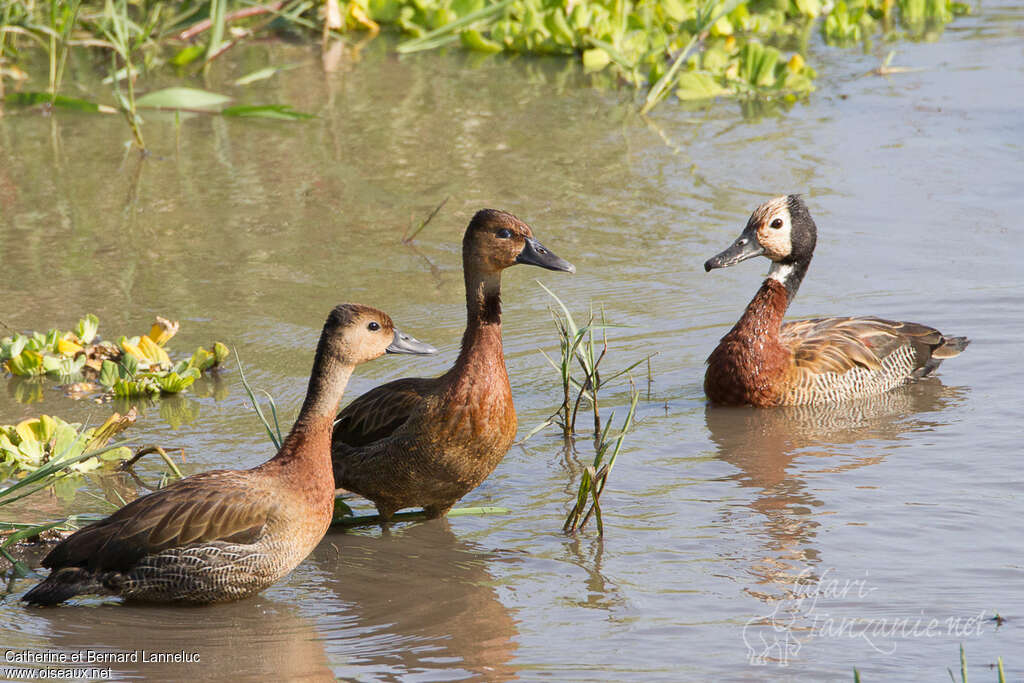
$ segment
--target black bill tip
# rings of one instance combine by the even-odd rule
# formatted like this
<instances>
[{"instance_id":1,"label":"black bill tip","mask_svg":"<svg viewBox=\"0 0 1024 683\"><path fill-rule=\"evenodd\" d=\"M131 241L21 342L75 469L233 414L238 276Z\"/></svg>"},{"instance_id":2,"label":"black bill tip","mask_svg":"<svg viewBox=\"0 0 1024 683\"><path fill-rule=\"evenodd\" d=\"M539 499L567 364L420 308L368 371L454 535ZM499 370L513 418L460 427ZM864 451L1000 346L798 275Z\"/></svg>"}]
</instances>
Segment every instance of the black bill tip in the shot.
<instances>
[{"instance_id":1,"label":"black bill tip","mask_svg":"<svg viewBox=\"0 0 1024 683\"><path fill-rule=\"evenodd\" d=\"M533 265L552 270L571 273L575 273L575 266L564 259L559 257L545 247L538 241L532 238L526 238L526 244L516 259L517 263Z\"/></svg>"}]
</instances>

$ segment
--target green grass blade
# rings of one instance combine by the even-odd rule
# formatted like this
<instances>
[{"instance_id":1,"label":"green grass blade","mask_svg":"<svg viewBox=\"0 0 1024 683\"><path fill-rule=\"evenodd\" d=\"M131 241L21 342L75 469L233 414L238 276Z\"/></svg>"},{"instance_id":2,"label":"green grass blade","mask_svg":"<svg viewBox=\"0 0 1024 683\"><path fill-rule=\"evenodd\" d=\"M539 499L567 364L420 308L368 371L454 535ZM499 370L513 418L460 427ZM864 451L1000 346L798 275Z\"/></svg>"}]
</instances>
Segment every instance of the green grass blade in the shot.
<instances>
[{"instance_id":1,"label":"green grass blade","mask_svg":"<svg viewBox=\"0 0 1024 683\"><path fill-rule=\"evenodd\" d=\"M244 388L249 398L254 410L262 423L269 437L276 449L280 450L282 441L279 430L276 435L269 422L266 418L244 374L244 370L239 356L236 349L234 350L241 380Z\"/></svg>"}]
</instances>

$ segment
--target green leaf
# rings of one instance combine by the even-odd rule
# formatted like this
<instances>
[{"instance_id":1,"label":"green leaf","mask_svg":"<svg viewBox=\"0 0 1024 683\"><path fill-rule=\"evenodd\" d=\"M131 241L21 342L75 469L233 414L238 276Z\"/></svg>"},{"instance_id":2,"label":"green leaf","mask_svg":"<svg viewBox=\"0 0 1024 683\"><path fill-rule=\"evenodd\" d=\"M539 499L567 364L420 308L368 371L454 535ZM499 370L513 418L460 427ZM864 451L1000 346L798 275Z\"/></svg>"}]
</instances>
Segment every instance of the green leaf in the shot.
<instances>
[{"instance_id":1,"label":"green leaf","mask_svg":"<svg viewBox=\"0 0 1024 683\"><path fill-rule=\"evenodd\" d=\"M224 363L230 353L228 347L220 342L215 342L213 346L213 351L215 358L215 364L219 365Z\"/></svg>"},{"instance_id":2,"label":"green leaf","mask_svg":"<svg viewBox=\"0 0 1024 683\"><path fill-rule=\"evenodd\" d=\"M720 85L710 73L699 71L683 73L677 80L678 87L676 94L679 99L689 101L714 98L723 95L731 94L730 90Z\"/></svg>"},{"instance_id":3,"label":"green leaf","mask_svg":"<svg viewBox=\"0 0 1024 683\"><path fill-rule=\"evenodd\" d=\"M41 92L21 92L7 94L3 100L8 104L19 106L49 105L56 107L90 113L97 113L101 111L100 105L85 100Z\"/></svg>"},{"instance_id":4,"label":"green leaf","mask_svg":"<svg viewBox=\"0 0 1024 683\"><path fill-rule=\"evenodd\" d=\"M28 376L41 374L44 372L43 367L43 356L37 352L26 348L17 356L11 358L6 363L8 371L17 376Z\"/></svg>"},{"instance_id":5,"label":"green leaf","mask_svg":"<svg viewBox=\"0 0 1024 683\"><path fill-rule=\"evenodd\" d=\"M214 109L231 101L230 97L216 93L197 89L182 87L172 87L148 93L136 99L136 106L144 108L173 109L197 109L201 110Z\"/></svg>"},{"instance_id":6,"label":"green leaf","mask_svg":"<svg viewBox=\"0 0 1024 683\"><path fill-rule=\"evenodd\" d=\"M582 60L584 68L589 71L595 71L600 70L607 66L612 61L608 52L600 48L591 48L583 51Z\"/></svg>"},{"instance_id":7,"label":"green leaf","mask_svg":"<svg viewBox=\"0 0 1024 683\"><path fill-rule=\"evenodd\" d=\"M121 357L120 366L121 366L119 376L124 377L133 377L139 373L139 363L137 358L131 354L126 353Z\"/></svg>"},{"instance_id":8,"label":"green leaf","mask_svg":"<svg viewBox=\"0 0 1024 683\"><path fill-rule=\"evenodd\" d=\"M75 333L83 344L89 345L95 338L98 330L99 321L97 316L93 314L88 314L78 322L75 327Z\"/></svg>"},{"instance_id":9,"label":"green leaf","mask_svg":"<svg viewBox=\"0 0 1024 683\"><path fill-rule=\"evenodd\" d=\"M160 390L164 393L174 394L179 393L192 384L200 374L195 368L191 368L181 375L173 371L165 375L156 378L156 383Z\"/></svg>"},{"instance_id":10,"label":"green leaf","mask_svg":"<svg viewBox=\"0 0 1024 683\"><path fill-rule=\"evenodd\" d=\"M200 45L191 45L184 48L176 54L170 60L171 64L181 67L186 66L202 56L205 51L204 47Z\"/></svg>"},{"instance_id":11,"label":"green leaf","mask_svg":"<svg viewBox=\"0 0 1024 683\"><path fill-rule=\"evenodd\" d=\"M287 65L266 67L250 73L232 82L234 86L242 86L268 79L281 72L297 68L301 64L291 64Z\"/></svg>"},{"instance_id":12,"label":"green leaf","mask_svg":"<svg viewBox=\"0 0 1024 683\"><path fill-rule=\"evenodd\" d=\"M98 380L103 386L109 387L113 387L117 380L121 378L120 371L118 365L109 360L104 360L102 364Z\"/></svg>"},{"instance_id":13,"label":"green leaf","mask_svg":"<svg viewBox=\"0 0 1024 683\"><path fill-rule=\"evenodd\" d=\"M293 121L312 119L315 115L294 111L290 105L238 105L223 109L220 113L224 116L260 118Z\"/></svg>"},{"instance_id":14,"label":"green leaf","mask_svg":"<svg viewBox=\"0 0 1024 683\"><path fill-rule=\"evenodd\" d=\"M476 51L486 53L497 53L503 51L503 45L486 37L479 31L475 29L467 29L461 33L460 38L463 46Z\"/></svg>"}]
</instances>

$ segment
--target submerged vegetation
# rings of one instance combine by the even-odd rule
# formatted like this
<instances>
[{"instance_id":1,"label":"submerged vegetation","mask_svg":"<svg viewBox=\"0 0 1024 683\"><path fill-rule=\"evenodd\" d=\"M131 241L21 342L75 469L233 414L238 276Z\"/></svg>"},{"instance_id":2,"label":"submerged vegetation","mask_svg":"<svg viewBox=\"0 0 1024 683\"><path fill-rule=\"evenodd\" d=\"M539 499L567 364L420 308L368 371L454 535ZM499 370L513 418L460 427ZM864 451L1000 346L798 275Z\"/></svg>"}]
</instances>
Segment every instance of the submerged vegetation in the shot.
<instances>
[{"instance_id":1,"label":"submerged vegetation","mask_svg":"<svg viewBox=\"0 0 1024 683\"><path fill-rule=\"evenodd\" d=\"M178 331L179 323L158 317L147 334L132 337L120 336L116 342L102 341L98 338L99 319L90 313L80 320L71 331L64 331L54 328L44 332L18 333L0 340L0 368L16 377L55 379L65 386L67 394L73 398L92 397L102 400L113 397L127 399L142 397L156 397L182 392L204 373L222 364L228 356L227 346L219 342L214 343L211 351L200 346L189 358L173 363L164 346ZM29 398L41 397L41 393L34 393Z\"/></svg>"},{"instance_id":2,"label":"submerged vegetation","mask_svg":"<svg viewBox=\"0 0 1024 683\"><path fill-rule=\"evenodd\" d=\"M140 110L151 108L291 120L309 117L282 104L227 107L230 96L189 88L148 89L147 76L163 67L182 74L204 69L230 49L257 36L297 30L327 42L351 35L373 37L384 24L408 37L396 50L409 53L453 45L478 52L559 55L579 60L587 72L604 72L644 93L641 106L645 112L673 93L682 101L731 96L792 99L811 93L816 72L806 61L807 41L817 22L826 43L847 46L877 37L926 39L969 7L958 0L717 0L491 0L280 0L259 5L237 0L189 0L173 3L162 0L9 0L0 8L0 95L9 90L4 100L9 104L67 107L90 112L123 114L139 148L145 148ZM105 71L112 91L85 99L68 96L63 85L70 51L80 49L93 55L95 68ZM289 67L270 66L235 80L236 87L258 82ZM46 53L45 89L41 88L42 74L29 74L33 54Z\"/></svg>"}]
</instances>

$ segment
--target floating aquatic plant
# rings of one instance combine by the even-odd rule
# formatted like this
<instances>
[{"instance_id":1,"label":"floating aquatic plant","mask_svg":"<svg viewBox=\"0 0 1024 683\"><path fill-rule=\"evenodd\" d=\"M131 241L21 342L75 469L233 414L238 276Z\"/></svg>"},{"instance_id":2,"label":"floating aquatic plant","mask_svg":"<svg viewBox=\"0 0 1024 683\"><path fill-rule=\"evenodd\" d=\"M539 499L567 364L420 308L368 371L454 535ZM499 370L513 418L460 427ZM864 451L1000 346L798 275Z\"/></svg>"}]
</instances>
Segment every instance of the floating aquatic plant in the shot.
<instances>
[{"instance_id":1,"label":"floating aquatic plant","mask_svg":"<svg viewBox=\"0 0 1024 683\"><path fill-rule=\"evenodd\" d=\"M0 480L33 472L47 466L71 472L83 473L97 469L107 462L121 462L132 456L129 448L123 447L103 450L102 454L87 458L81 456L100 451L116 435L135 422L136 418L135 410L123 415L114 412L100 427L86 428L79 424L69 423L58 417L46 415L25 420L15 425L0 425Z\"/></svg>"},{"instance_id":2,"label":"floating aquatic plant","mask_svg":"<svg viewBox=\"0 0 1024 683\"><path fill-rule=\"evenodd\" d=\"M217 341L210 350L200 347L187 359L174 363L164 346L178 331L179 323L158 317L148 333L137 337L120 337L116 343L98 340L99 319L91 313L80 320L71 331L52 329L45 333L37 332L18 334L0 340L0 367L17 377L51 377L72 388L68 395L76 398L96 394L125 398L147 396L154 397L182 392L205 372L220 365L228 358L228 348Z\"/></svg>"},{"instance_id":3,"label":"floating aquatic plant","mask_svg":"<svg viewBox=\"0 0 1024 683\"><path fill-rule=\"evenodd\" d=\"M587 72L604 72L646 93L641 106L645 112L673 93L683 102L726 96L792 99L811 93L816 72L805 60L807 35L818 19L825 42L842 45L868 41L873 37L926 39L969 7L958 0L762 0L756 3L727 0L361 0L338 1L281 0L259 5L233 0L177 4L159 0L54 0L46 4L29 0L10 0L0 5L0 92L5 78L16 82L19 92L9 94L6 102L73 108L88 112L123 112L142 148L140 109L162 98L161 108L293 120L309 117L282 104L222 108L196 105L200 100L228 96L178 87L136 97L137 79L164 66L180 71L195 66L203 68L240 43L286 26L320 37L326 45L331 36L357 29L376 35L381 25L391 25L411 38L397 48L401 54L455 45L481 53L554 54L578 60ZM69 48L108 51L115 107L61 94L60 90ZM43 49L50 60L46 92L21 88L32 77L18 66L27 51ZM272 77L290 65L265 67L234 81L238 87Z\"/></svg>"},{"instance_id":4,"label":"floating aquatic plant","mask_svg":"<svg viewBox=\"0 0 1024 683\"><path fill-rule=\"evenodd\" d=\"M144 455L155 452L160 454L174 478L181 478L181 472L162 448L152 446L141 449L133 455L129 447L118 445L107 445L112 438L135 422L137 412L133 409L124 415L114 413L99 427L89 428L66 422L60 418L46 415L22 421L16 425L0 425L0 481L15 479L12 483L0 488L0 509L44 489L52 489L59 498L70 499L82 484L82 474L99 470L125 470L135 476L129 467ZM74 515L60 520L43 522L0 521L0 555L12 563L18 576L26 576L29 572L25 566L9 554L8 549L14 544L35 538L48 531L60 532L71 531L95 519L95 515Z\"/></svg>"}]
</instances>

